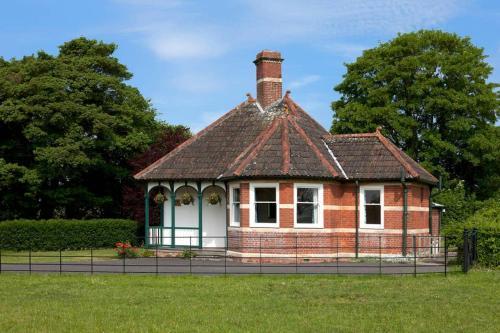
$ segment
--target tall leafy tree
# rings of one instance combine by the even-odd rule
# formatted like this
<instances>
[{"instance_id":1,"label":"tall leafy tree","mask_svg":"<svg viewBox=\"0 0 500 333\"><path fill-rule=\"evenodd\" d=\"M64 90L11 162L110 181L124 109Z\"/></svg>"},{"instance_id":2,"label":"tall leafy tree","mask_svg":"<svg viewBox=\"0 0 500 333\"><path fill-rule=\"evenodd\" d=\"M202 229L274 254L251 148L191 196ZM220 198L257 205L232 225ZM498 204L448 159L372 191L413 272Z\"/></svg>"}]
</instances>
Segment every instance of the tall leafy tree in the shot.
<instances>
[{"instance_id":1,"label":"tall leafy tree","mask_svg":"<svg viewBox=\"0 0 500 333\"><path fill-rule=\"evenodd\" d=\"M121 193L122 182L130 176L129 159L145 149L156 137L161 126L155 121L155 113L150 104L137 89L125 83L133 76L113 55L117 45L82 38L78 38L59 46L59 54L54 56L41 51L34 55L8 61L0 60L0 194L0 218L36 217L45 218L57 216L72 218L99 216L113 216L120 213Z\"/></svg>"},{"instance_id":2,"label":"tall leafy tree","mask_svg":"<svg viewBox=\"0 0 500 333\"><path fill-rule=\"evenodd\" d=\"M366 51L353 63L346 65L347 71L342 80L334 89L341 94L340 99L332 103L334 115L331 131L335 133L349 133L373 131L379 126L383 126L383 132L415 159L420 162L432 172L448 179L455 178L464 180L468 190L485 197L500 187L500 130L495 125L499 110L499 97L495 90L498 85L487 81L493 69L487 62L482 48L474 46L468 38L463 38L455 34L438 31L421 30L417 32L401 34L392 40Z\"/></svg>"},{"instance_id":3,"label":"tall leafy tree","mask_svg":"<svg viewBox=\"0 0 500 333\"><path fill-rule=\"evenodd\" d=\"M171 151L192 136L188 128L181 126L163 125L161 132L154 143L150 145L146 151L133 157L129 162L131 169L134 174L145 168ZM144 187L131 179L123 186L123 200L122 204L123 210L123 215L140 223L144 223L144 211L145 207L144 202ZM155 193L151 193L150 198L150 222L159 221L159 211L158 207L153 201Z\"/></svg>"}]
</instances>

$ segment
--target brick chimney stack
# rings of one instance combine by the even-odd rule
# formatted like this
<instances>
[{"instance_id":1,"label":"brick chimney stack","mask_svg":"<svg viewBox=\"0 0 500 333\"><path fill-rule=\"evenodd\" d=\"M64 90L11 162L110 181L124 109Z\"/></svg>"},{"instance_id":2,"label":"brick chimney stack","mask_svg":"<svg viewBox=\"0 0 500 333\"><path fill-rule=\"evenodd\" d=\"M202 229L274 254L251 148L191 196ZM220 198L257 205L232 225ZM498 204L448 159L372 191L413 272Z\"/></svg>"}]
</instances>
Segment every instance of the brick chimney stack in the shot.
<instances>
[{"instance_id":1,"label":"brick chimney stack","mask_svg":"<svg viewBox=\"0 0 500 333\"><path fill-rule=\"evenodd\" d=\"M282 77L281 64L284 59L281 58L280 52L264 50L257 54L256 59L254 63L256 66L257 92L257 99L261 106L264 108L282 97Z\"/></svg>"}]
</instances>

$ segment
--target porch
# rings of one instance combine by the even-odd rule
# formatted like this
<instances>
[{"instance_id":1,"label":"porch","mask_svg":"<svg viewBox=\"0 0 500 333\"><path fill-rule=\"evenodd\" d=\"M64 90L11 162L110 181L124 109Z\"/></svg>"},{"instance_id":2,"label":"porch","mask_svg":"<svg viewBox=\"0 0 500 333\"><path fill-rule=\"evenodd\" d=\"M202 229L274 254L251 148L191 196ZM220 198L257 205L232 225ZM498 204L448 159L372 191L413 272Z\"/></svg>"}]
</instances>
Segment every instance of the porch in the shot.
<instances>
[{"instance_id":1,"label":"porch","mask_svg":"<svg viewBox=\"0 0 500 333\"><path fill-rule=\"evenodd\" d=\"M149 182L145 190L145 246L157 248L176 248L180 247L199 248L225 248L227 232L226 221L226 192L224 183L220 182L185 181L181 182L166 181Z\"/></svg>"}]
</instances>

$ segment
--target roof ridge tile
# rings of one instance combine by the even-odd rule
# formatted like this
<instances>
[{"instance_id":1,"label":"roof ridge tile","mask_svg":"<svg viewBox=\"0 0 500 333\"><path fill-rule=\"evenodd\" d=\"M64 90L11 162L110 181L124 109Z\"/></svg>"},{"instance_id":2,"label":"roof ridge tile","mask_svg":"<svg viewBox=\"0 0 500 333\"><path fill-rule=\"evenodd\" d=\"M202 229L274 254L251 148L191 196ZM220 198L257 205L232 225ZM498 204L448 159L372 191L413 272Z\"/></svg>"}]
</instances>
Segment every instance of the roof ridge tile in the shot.
<instances>
[{"instance_id":1,"label":"roof ridge tile","mask_svg":"<svg viewBox=\"0 0 500 333\"><path fill-rule=\"evenodd\" d=\"M270 126L269 126L257 136L257 138L243 151L248 155L239 163L238 163L236 168L234 172L235 175L240 175L246 166L257 154L260 150L275 132L279 125L279 118L275 118L272 122ZM253 147L253 151L248 154L248 153ZM241 157L245 156L242 152ZM237 159L240 157L239 155Z\"/></svg>"},{"instance_id":2,"label":"roof ridge tile","mask_svg":"<svg viewBox=\"0 0 500 333\"><path fill-rule=\"evenodd\" d=\"M338 177L339 175L337 171L328 161L314 144L307 134L304 131L297 123L295 119L289 118L287 118L288 120L299 134L304 140L308 146L312 149L314 153L319 159L327 168L334 177Z\"/></svg>"}]
</instances>

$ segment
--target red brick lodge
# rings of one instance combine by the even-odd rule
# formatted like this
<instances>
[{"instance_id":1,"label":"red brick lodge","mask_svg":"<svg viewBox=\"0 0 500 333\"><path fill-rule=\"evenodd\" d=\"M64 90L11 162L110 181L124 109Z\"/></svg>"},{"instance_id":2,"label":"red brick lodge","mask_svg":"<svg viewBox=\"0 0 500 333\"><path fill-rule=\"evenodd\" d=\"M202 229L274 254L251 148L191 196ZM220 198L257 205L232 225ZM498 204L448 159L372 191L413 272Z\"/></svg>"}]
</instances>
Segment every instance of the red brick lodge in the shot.
<instances>
[{"instance_id":1,"label":"red brick lodge","mask_svg":"<svg viewBox=\"0 0 500 333\"><path fill-rule=\"evenodd\" d=\"M281 53L272 51L258 52L255 62L257 73L257 98L250 97L171 152L137 174L135 178L145 184L146 226L147 245L175 248L186 246L204 248L225 248L228 254L243 258L285 258L289 257L314 258L326 258L341 254L345 256L360 256L373 254L381 245L385 256L405 254L417 234L420 249L435 246L433 236L438 236L440 215L429 200L431 188L437 184L437 179L396 146L378 130L372 133L332 135L307 114L291 97L289 91L282 95ZM158 203L161 207L160 221L150 221L149 206ZM159 203L150 194L156 187L163 195Z\"/></svg>"}]
</instances>

